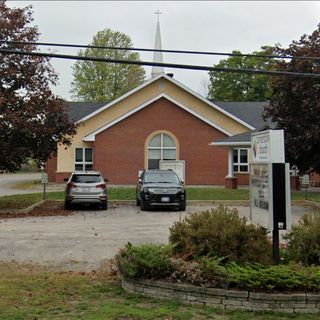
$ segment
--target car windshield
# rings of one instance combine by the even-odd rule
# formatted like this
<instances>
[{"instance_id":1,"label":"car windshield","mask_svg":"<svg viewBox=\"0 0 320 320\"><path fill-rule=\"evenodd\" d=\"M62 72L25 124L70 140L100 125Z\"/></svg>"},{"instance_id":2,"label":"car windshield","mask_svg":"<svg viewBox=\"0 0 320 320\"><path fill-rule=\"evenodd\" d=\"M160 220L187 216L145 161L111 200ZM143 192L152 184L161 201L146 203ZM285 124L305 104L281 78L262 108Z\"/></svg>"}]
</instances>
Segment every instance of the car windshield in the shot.
<instances>
[{"instance_id":1,"label":"car windshield","mask_svg":"<svg viewBox=\"0 0 320 320\"><path fill-rule=\"evenodd\" d=\"M144 182L147 183L172 183L177 184L179 183L179 179L175 173L171 172L162 172L164 173L156 172L149 172L145 174Z\"/></svg>"},{"instance_id":2,"label":"car windshield","mask_svg":"<svg viewBox=\"0 0 320 320\"><path fill-rule=\"evenodd\" d=\"M74 174L72 177L71 181L77 183L94 183L101 182L101 176L97 174L87 175L89 174L83 175L85 174Z\"/></svg>"}]
</instances>

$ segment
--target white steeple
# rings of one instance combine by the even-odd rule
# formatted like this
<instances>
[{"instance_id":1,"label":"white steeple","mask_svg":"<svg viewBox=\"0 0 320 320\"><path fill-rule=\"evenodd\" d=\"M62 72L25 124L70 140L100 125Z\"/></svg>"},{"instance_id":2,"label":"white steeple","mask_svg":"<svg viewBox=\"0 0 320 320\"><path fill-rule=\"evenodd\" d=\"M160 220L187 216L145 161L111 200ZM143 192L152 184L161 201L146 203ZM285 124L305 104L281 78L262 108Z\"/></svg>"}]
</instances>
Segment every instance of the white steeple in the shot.
<instances>
[{"instance_id":1,"label":"white steeple","mask_svg":"<svg viewBox=\"0 0 320 320\"><path fill-rule=\"evenodd\" d=\"M156 32L154 49L159 50L163 49L162 48L161 40L160 27L159 15L162 14L158 9L158 11L154 13L158 15L158 16ZM152 69L151 76L152 78L162 73L164 73L164 68L159 66L153 66ZM155 51L153 57L153 62L156 62L163 63L163 59L162 52Z\"/></svg>"}]
</instances>

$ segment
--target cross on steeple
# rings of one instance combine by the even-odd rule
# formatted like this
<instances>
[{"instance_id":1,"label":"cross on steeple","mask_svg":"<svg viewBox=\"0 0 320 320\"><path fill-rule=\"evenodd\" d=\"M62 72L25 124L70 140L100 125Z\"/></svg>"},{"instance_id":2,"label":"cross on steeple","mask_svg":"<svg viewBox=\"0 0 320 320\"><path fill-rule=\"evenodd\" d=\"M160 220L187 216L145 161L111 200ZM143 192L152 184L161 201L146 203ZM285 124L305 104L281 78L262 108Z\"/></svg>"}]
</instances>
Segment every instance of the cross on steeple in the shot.
<instances>
[{"instance_id":1,"label":"cross on steeple","mask_svg":"<svg viewBox=\"0 0 320 320\"><path fill-rule=\"evenodd\" d=\"M159 10L154 13L157 15L158 15L157 20L159 22L160 13L161 14L163 13L159 11L161 10L157 9Z\"/></svg>"}]
</instances>

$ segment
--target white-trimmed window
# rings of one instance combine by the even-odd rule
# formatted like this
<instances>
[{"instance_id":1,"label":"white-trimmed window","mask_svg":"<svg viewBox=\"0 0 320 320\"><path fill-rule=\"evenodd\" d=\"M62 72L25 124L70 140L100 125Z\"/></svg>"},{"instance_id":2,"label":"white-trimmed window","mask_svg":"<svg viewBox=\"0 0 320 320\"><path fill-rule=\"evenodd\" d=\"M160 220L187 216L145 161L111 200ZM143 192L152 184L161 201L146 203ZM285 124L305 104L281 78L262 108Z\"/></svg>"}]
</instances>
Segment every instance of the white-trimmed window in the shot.
<instances>
[{"instance_id":1,"label":"white-trimmed window","mask_svg":"<svg viewBox=\"0 0 320 320\"><path fill-rule=\"evenodd\" d=\"M78 171L89 171L93 169L93 148L75 148L75 170Z\"/></svg>"},{"instance_id":2,"label":"white-trimmed window","mask_svg":"<svg viewBox=\"0 0 320 320\"><path fill-rule=\"evenodd\" d=\"M159 169L159 164L160 160L176 160L176 146L175 142L172 137L171 138L168 134L162 133L161 133L152 137L148 145L148 169Z\"/></svg>"},{"instance_id":3,"label":"white-trimmed window","mask_svg":"<svg viewBox=\"0 0 320 320\"><path fill-rule=\"evenodd\" d=\"M234 149L233 152L233 170L235 173L240 172L247 173L248 171L248 149L244 148L240 148L238 149Z\"/></svg>"}]
</instances>

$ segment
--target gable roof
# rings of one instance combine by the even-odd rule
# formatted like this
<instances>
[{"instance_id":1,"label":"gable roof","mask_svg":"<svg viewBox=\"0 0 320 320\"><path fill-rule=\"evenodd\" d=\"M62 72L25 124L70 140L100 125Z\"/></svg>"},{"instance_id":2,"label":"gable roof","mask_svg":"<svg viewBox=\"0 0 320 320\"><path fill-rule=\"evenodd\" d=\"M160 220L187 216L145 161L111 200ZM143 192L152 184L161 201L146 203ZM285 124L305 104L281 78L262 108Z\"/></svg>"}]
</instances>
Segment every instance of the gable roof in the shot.
<instances>
[{"instance_id":1,"label":"gable roof","mask_svg":"<svg viewBox=\"0 0 320 320\"><path fill-rule=\"evenodd\" d=\"M87 120L93 117L99 113L111 107L120 101L124 99L154 82L161 78L164 78L169 81L173 83L205 103L209 106L219 111L228 117L232 119L246 127L251 130L255 129L252 125L234 115L223 108L212 102L206 99L199 94L195 92L189 88L185 86L176 80L170 77L165 74L161 74L153 78L152 78L144 83L118 98L107 104L100 104L102 105L97 104L85 114L85 113L77 115L73 114L73 117L77 119L76 122L82 122ZM69 107L75 110L75 105ZM78 111L72 111L73 113Z\"/></svg>"},{"instance_id":2,"label":"gable roof","mask_svg":"<svg viewBox=\"0 0 320 320\"><path fill-rule=\"evenodd\" d=\"M194 111L176 100L164 93L162 93L155 97L138 106L132 110L120 117L101 127L87 135L82 139L85 141L95 141L95 136L98 134L114 125L128 117L137 112L148 106L154 102L161 98L164 98L170 101L179 107L188 112L199 119L203 121L209 125L217 129L222 132L228 136L230 136L233 134L228 131L217 124L208 119L204 117L200 114Z\"/></svg>"}]
</instances>

